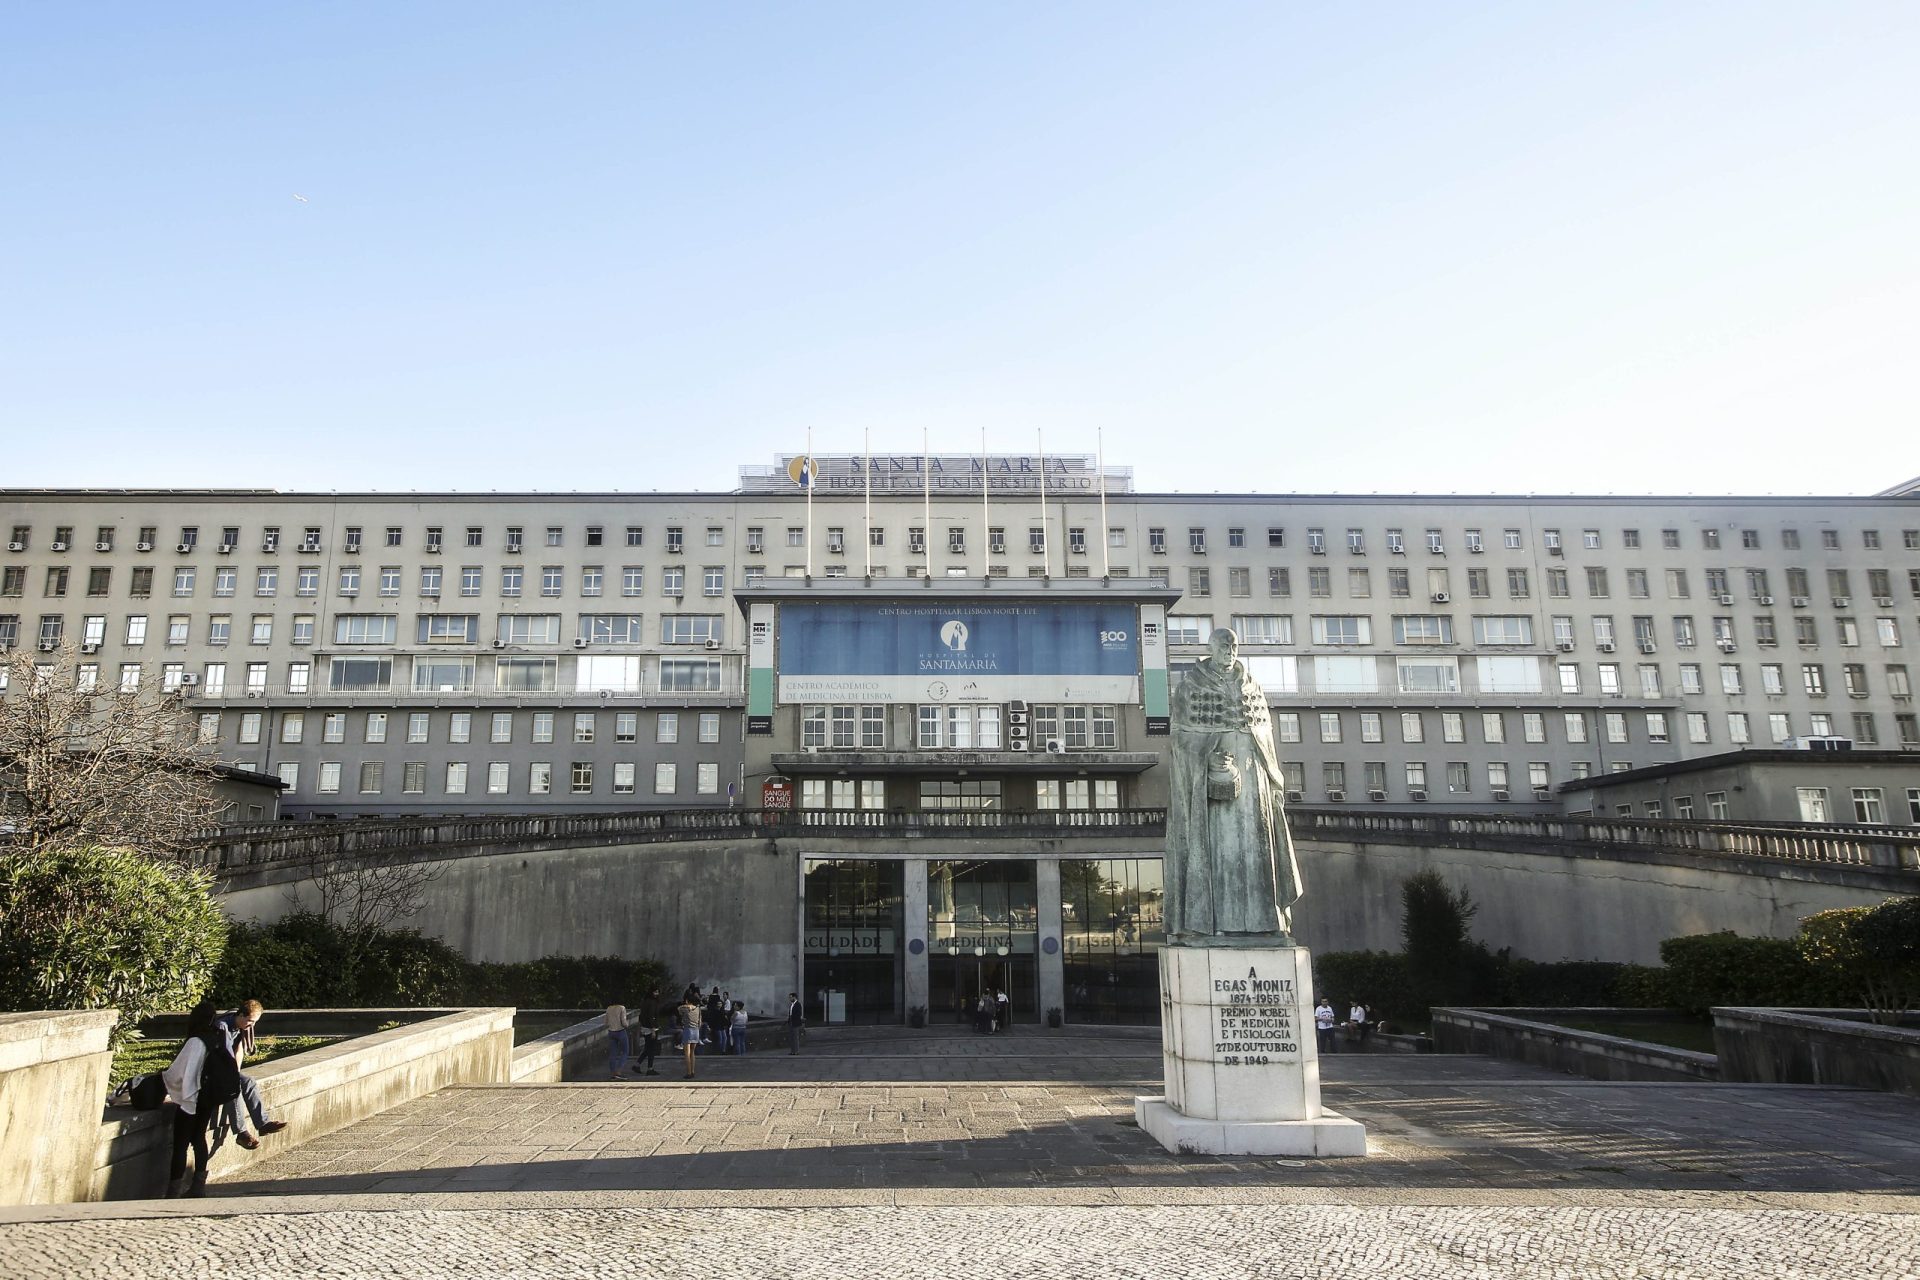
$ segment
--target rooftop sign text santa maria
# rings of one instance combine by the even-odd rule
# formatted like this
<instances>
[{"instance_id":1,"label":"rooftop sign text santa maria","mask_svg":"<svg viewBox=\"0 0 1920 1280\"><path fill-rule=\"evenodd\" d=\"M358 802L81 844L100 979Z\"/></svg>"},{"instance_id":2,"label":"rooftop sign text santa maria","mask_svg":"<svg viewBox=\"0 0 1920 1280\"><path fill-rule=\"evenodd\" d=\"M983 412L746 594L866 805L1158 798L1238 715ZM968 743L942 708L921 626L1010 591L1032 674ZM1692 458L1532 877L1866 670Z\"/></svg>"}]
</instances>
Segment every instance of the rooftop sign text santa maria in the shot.
<instances>
[{"instance_id":1,"label":"rooftop sign text santa maria","mask_svg":"<svg viewBox=\"0 0 1920 1280\"><path fill-rule=\"evenodd\" d=\"M1094 455L1068 454L1026 455L939 455L899 454L849 455L815 454L812 478L817 495L860 496L869 491L888 494L933 492L946 495L988 492L1039 495L1043 482L1047 493L1096 495L1100 490L1101 469ZM743 466L740 471L740 491L747 493L798 493L804 491L794 478L797 455L783 455L776 467ZM1132 492L1132 468L1109 466L1105 468L1105 490L1111 495Z\"/></svg>"}]
</instances>

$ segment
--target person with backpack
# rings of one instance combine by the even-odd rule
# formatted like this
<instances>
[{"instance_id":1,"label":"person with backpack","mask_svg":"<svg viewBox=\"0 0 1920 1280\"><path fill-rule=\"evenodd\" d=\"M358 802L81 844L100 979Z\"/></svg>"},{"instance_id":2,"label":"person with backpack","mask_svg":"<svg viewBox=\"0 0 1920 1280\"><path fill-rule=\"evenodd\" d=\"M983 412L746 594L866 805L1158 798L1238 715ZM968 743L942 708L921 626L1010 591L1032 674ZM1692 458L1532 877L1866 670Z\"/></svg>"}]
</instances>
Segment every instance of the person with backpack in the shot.
<instances>
[{"instance_id":1,"label":"person with backpack","mask_svg":"<svg viewBox=\"0 0 1920 1280\"><path fill-rule=\"evenodd\" d=\"M204 1196L209 1171L208 1126L216 1111L240 1096L240 1070L229 1049L226 1036L216 1021L217 1009L210 1001L202 1001L189 1013L186 1039L171 1065L161 1075L175 1104L167 1198ZM190 1179L187 1170L187 1155L190 1148L195 1160Z\"/></svg>"}]
</instances>

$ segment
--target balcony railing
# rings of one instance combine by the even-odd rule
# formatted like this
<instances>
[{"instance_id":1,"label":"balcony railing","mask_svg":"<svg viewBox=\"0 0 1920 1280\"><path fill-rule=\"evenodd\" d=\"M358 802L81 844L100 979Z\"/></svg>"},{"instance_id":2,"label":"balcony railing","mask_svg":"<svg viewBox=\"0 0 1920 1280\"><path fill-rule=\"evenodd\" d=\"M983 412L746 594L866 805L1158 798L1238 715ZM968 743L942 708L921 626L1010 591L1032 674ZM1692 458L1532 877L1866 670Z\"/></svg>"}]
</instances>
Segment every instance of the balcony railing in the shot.
<instances>
[{"instance_id":1,"label":"balcony railing","mask_svg":"<svg viewBox=\"0 0 1920 1280\"><path fill-rule=\"evenodd\" d=\"M448 815L232 826L206 836L197 859L213 870L233 873L250 867L436 850L477 853L535 847L818 836L822 838L1159 838L1165 834L1165 808L1042 811L964 810L753 810L710 808L580 813ZM1537 854L1606 857L1632 850L1654 854L1790 862L1920 874L1920 834L1881 826L1762 824L1452 813L1414 814L1335 808L1293 808L1287 812L1295 842L1333 841L1498 849Z\"/></svg>"}]
</instances>

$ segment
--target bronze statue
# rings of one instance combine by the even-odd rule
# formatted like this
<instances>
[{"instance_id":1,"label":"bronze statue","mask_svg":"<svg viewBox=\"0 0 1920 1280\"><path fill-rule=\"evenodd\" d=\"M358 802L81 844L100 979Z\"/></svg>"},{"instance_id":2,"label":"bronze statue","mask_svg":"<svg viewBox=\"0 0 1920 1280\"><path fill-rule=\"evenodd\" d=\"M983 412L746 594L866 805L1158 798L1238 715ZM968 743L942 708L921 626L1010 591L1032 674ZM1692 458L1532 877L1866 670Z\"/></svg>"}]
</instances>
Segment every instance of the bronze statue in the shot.
<instances>
[{"instance_id":1,"label":"bronze statue","mask_svg":"<svg viewBox=\"0 0 1920 1280\"><path fill-rule=\"evenodd\" d=\"M1179 684L1172 699L1172 791L1166 832L1165 915L1168 945L1198 947L1291 947L1290 909L1303 890L1283 811L1284 782L1274 746L1266 695L1239 658L1237 636L1229 629L1218 629L1209 638L1210 651Z\"/></svg>"}]
</instances>

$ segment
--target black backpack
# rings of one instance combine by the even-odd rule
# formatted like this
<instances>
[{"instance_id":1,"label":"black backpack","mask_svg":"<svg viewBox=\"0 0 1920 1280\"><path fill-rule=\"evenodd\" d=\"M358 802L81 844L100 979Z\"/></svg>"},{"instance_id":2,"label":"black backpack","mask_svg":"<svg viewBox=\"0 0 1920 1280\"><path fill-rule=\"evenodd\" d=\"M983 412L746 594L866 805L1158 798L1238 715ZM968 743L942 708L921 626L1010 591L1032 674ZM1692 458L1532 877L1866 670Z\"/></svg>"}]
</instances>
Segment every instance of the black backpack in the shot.
<instances>
[{"instance_id":1,"label":"black backpack","mask_svg":"<svg viewBox=\"0 0 1920 1280\"><path fill-rule=\"evenodd\" d=\"M156 1072L129 1078L120 1085L109 1099L109 1105L126 1105L138 1110L153 1110L162 1106L166 1099L166 1089L162 1076Z\"/></svg>"},{"instance_id":2,"label":"black backpack","mask_svg":"<svg viewBox=\"0 0 1920 1280\"><path fill-rule=\"evenodd\" d=\"M199 1101L203 1106L220 1106L237 1098L240 1092L240 1069L225 1041L224 1035L215 1032L201 1036L207 1051L200 1084Z\"/></svg>"}]
</instances>

